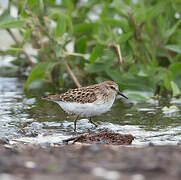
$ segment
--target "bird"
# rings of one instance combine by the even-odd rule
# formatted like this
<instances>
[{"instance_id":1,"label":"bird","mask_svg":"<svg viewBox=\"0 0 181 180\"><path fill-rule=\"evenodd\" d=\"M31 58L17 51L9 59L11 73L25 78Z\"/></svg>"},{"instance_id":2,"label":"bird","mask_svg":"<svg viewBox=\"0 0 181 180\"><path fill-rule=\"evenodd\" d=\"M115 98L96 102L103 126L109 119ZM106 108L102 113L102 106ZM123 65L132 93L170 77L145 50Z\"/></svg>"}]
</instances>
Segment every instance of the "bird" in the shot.
<instances>
[{"instance_id":1,"label":"bird","mask_svg":"<svg viewBox=\"0 0 181 180\"><path fill-rule=\"evenodd\" d=\"M89 118L89 122L93 124L94 124L96 128L98 126L95 122L91 120L91 117L100 115L109 111L115 101L116 95L120 95L125 98L128 99L128 97L121 93L119 90L118 84L113 81L105 81L103 82L85 87L82 87L74 89L69 90L66 92L61 94L49 95L44 99L51 101L52 101L58 104L66 113L76 115L76 117L74 121L74 131L76 131L76 124L79 117L85 117Z\"/></svg>"}]
</instances>

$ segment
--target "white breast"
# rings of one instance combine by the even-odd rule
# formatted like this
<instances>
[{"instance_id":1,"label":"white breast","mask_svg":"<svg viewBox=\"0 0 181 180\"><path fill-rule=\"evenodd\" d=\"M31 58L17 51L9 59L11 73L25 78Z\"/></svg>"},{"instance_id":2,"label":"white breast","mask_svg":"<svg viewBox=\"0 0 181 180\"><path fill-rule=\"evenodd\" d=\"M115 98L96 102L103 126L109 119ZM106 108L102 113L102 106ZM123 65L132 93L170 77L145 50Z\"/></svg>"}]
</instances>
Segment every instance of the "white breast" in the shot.
<instances>
[{"instance_id":1,"label":"white breast","mask_svg":"<svg viewBox=\"0 0 181 180\"><path fill-rule=\"evenodd\" d=\"M99 102L87 103L83 104L74 102L56 102L59 104L62 109L68 113L79 115L81 117L89 117L99 115L108 111L109 111L113 104L115 99L115 95L114 97L111 101L105 103L101 102L97 103Z\"/></svg>"}]
</instances>

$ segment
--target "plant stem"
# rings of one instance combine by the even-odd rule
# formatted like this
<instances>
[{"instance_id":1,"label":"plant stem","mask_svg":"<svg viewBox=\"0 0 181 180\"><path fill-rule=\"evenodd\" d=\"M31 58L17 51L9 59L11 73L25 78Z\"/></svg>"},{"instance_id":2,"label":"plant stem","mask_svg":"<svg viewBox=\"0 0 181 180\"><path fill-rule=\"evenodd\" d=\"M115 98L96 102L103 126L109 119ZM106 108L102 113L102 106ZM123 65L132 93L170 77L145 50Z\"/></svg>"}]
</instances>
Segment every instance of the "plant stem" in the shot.
<instances>
[{"instance_id":1,"label":"plant stem","mask_svg":"<svg viewBox=\"0 0 181 180\"><path fill-rule=\"evenodd\" d=\"M121 66L123 62L123 59L121 53L120 47L119 44L111 44L110 47L115 49L118 61Z\"/></svg>"},{"instance_id":2,"label":"plant stem","mask_svg":"<svg viewBox=\"0 0 181 180\"><path fill-rule=\"evenodd\" d=\"M21 44L20 43L15 36L12 31L8 28L6 30L15 42L18 46L20 48L21 48ZM35 65L32 61L28 54L26 53L27 52L22 49L23 54L25 55L28 63L30 65L33 67Z\"/></svg>"},{"instance_id":3,"label":"plant stem","mask_svg":"<svg viewBox=\"0 0 181 180\"><path fill-rule=\"evenodd\" d=\"M83 57L87 56L87 54L75 53L76 52L69 53L71 52L65 52L65 55L68 56L76 56Z\"/></svg>"},{"instance_id":4,"label":"plant stem","mask_svg":"<svg viewBox=\"0 0 181 180\"><path fill-rule=\"evenodd\" d=\"M81 87L81 86L78 80L72 71L69 65L66 60L66 59L63 58L63 62L65 65L67 71L70 76L78 88Z\"/></svg>"}]
</instances>

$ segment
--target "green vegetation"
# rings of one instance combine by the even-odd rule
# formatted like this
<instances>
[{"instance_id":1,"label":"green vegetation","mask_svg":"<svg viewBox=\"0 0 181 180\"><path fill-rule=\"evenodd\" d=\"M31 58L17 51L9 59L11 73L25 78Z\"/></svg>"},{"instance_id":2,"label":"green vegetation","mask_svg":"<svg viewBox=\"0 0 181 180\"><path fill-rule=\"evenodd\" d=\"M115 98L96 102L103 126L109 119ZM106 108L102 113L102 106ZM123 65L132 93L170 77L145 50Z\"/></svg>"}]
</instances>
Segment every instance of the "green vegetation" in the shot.
<instances>
[{"instance_id":1,"label":"green vegetation","mask_svg":"<svg viewBox=\"0 0 181 180\"><path fill-rule=\"evenodd\" d=\"M60 1L52 0L33 0L19 1L11 0L9 7L0 17L0 28L7 30L16 43L8 49L0 52L15 57L13 63L21 69L32 68L26 83L25 88L29 89L37 88L40 86L56 89L56 87L69 86L74 82L77 86L82 85L86 85L104 80L111 79L119 84L121 90L133 90L154 92L152 93L161 95L170 92L174 96L180 95L181 85L181 6L180 0L126 0L122 1L118 0L89 0L85 3L75 0L64 0ZM24 45L30 44L38 53L33 56L24 51ZM16 6L18 10L18 17L14 18L10 16L10 6ZM12 31L11 28L17 28L22 36L22 40L17 40ZM133 94L129 96L136 100L145 99ZM71 51L67 46L74 45L74 51Z\"/></svg>"}]
</instances>

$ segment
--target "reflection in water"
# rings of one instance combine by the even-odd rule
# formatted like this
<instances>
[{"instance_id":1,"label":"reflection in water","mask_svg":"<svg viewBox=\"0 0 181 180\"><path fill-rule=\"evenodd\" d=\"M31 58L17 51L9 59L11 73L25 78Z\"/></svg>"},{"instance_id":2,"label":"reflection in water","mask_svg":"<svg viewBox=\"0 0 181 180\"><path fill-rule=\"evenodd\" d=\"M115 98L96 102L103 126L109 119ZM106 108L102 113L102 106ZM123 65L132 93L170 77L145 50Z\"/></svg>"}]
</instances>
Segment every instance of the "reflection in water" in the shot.
<instances>
[{"instance_id":1,"label":"reflection in water","mask_svg":"<svg viewBox=\"0 0 181 180\"><path fill-rule=\"evenodd\" d=\"M0 80L0 136L1 139L5 137L9 139L18 138L27 142L44 143L61 142L61 140L66 138L73 133L73 117L66 115L57 104L35 98L31 98L27 99L23 92L23 82L16 78L5 78L1 77ZM131 133L135 138L132 144L141 145L151 142L155 144L176 144L181 141L181 115L179 110L177 113L170 114L166 116L163 112L161 106L147 103L135 105L121 101L121 99L117 99L110 112L94 118L100 125L95 129L93 125L88 122L85 118L78 121L77 126L77 130L80 132L84 132L90 129L95 132L101 131L102 129L126 134ZM180 111L181 108L177 101L176 105ZM35 135L35 137L30 137L31 135Z\"/></svg>"}]
</instances>

